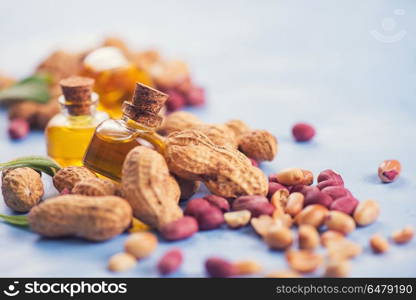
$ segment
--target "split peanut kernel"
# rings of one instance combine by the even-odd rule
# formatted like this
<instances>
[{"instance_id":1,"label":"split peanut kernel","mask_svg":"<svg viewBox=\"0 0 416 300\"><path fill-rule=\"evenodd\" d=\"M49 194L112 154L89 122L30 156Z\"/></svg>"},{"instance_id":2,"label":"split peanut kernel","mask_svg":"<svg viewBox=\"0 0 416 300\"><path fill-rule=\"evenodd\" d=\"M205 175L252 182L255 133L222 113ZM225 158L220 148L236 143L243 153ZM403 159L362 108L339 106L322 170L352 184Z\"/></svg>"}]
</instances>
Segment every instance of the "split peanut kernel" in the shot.
<instances>
[{"instance_id":1,"label":"split peanut kernel","mask_svg":"<svg viewBox=\"0 0 416 300\"><path fill-rule=\"evenodd\" d=\"M138 259L144 258L148 256L153 253L157 246L158 242L157 237L153 234L149 232L140 232L136 233L131 233L125 242L124 247L126 252L132 255Z\"/></svg>"},{"instance_id":2,"label":"split peanut kernel","mask_svg":"<svg viewBox=\"0 0 416 300\"><path fill-rule=\"evenodd\" d=\"M242 211L237 211L229 212L225 213L224 216L225 221L229 227L233 228L237 228L242 227L248 224L250 220L251 216L251 212L248 210L240 210Z\"/></svg>"},{"instance_id":3,"label":"split peanut kernel","mask_svg":"<svg viewBox=\"0 0 416 300\"><path fill-rule=\"evenodd\" d=\"M302 225L299 227L298 236L299 248L302 249L312 250L318 247L320 242L320 239L319 234L315 227L314 227L310 225Z\"/></svg>"},{"instance_id":4,"label":"split peanut kernel","mask_svg":"<svg viewBox=\"0 0 416 300\"><path fill-rule=\"evenodd\" d=\"M406 243L410 241L413 237L414 233L413 228L412 228L409 226L406 227L393 233L392 238L393 239L395 243L400 244Z\"/></svg>"},{"instance_id":5,"label":"split peanut kernel","mask_svg":"<svg viewBox=\"0 0 416 300\"><path fill-rule=\"evenodd\" d=\"M383 237L379 234L374 234L370 239L370 245L374 252L379 253L383 253L389 250L389 244L386 238Z\"/></svg>"},{"instance_id":6,"label":"split peanut kernel","mask_svg":"<svg viewBox=\"0 0 416 300\"><path fill-rule=\"evenodd\" d=\"M325 224L326 225L328 229L338 231L344 234L347 234L355 230L355 223L353 219L348 215L342 212L338 211L330 211L326 219Z\"/></svg>"}]
</instances>

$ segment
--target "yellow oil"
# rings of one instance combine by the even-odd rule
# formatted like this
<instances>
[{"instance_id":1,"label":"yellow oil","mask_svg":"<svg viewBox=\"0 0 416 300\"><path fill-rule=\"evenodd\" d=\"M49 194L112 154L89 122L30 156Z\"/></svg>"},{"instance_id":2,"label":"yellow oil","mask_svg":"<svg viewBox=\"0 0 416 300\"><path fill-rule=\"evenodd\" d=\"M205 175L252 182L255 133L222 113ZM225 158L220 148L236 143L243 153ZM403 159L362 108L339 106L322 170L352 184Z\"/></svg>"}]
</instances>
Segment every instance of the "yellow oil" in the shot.
<instances>
[{"instance_id":1,"label":"yellow oil","mask_svg":"<svg viewBox=\"0 0 416 300\"><path fill-rule=\"evenodd\" d=\"M130 150L139 145L146 146L162 153L164 149L164 142L161 137L152 131L145 131L141 130L133 131L124 128L118 124L116 120L108 120L98 127L92 139L84 158L84 165L93 171L116 181L121 181L122 166L125 158Z\"/></svg>"},{"instance_id":2,"label":"yellow oil","mask_svg":"<svg viewBox=\"0 0 416 300\"><path fill-rule=\"evenodd\" d=\"M122 102L127 99L131 99L137 81L147 85L152 86L152 81L150 76L147 72L140 70L132 64L127 65L119 68L97 71L87 66L84 66L83 75L84 76L90 77L95 79L94 91L99 95L100 101L97 108L101 111L107 112L112 119L119 119L122 115L122 109L121 111Z\"/></svg>"},{"instance_id":3,"label":"yellow oil","mask_svg":"<svg viewBox=\"0 0 416 300\"><path fill-rule=\"evenodd\" d=\"M45 131L48 155L55 160L62 166L83 166L82 160L86 150L93 135L98 122L92 122L90 116L80 116L75 120L64 122L60 122L52 119Z\"/></svg>"}]
</instances>

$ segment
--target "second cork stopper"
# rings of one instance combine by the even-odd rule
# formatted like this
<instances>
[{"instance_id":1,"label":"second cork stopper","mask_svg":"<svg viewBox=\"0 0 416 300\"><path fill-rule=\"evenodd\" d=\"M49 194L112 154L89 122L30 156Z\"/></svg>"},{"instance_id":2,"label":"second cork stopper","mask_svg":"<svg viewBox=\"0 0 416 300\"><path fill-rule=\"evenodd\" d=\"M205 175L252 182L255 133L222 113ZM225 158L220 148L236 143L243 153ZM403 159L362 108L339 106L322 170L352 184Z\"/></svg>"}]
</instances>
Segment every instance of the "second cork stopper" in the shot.
<instances>
[{"instance_id":1,"label":"second cork stopper","mask_svg":"<svg viewBox=\"0 0 416 300\"><path fill-rule=\"evenodd\" d=\"M92 90L94 83L94 79L85 77L75 76L71 76L60 81L60 84L64 98L63 104L66 106L70 114L77 115L83 115L91 113L91 104L93 104L92 94L93 94Z\"/></svg>"},{"instance_id":2,"label":"second cork stopper","mask_svg":"<svg viewBox=\"0 0 416 300\"><path fill-rule=\"evenodd\" d=\"M157 127L161 124L162 118L158 114L168 98L168 95L164 93L146 85L140 83L136 83L135 90L131 102L123 102L123 111L125 115L134 120L144 125L152 128Z\"/></svg>"}]
</instances>

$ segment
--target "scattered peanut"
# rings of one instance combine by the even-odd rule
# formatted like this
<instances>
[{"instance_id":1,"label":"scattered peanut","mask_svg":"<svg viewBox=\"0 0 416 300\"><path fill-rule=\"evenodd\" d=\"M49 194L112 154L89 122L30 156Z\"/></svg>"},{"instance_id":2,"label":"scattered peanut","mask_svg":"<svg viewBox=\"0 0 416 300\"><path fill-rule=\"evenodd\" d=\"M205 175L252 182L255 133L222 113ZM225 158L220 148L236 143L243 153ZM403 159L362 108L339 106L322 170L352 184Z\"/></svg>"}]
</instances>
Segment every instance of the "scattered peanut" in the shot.
<instances>
[{"instance_id":1,"label":"scattered peanut","mask_svg":"<svg viewBox=\"0 0 416 300\"><path fill-rule=\"evenodd\" d=\"M314 204L306 207L299 213L297 214L295 218L295 222L299 225L308 224L313 226L317 228L321 226L324 222L326 217L328 214L328 209L324 206L318 204Z\"/></svg>"},{"instance_id":2,"label":"scattered peanut","mask_svg":"<svg viewBox=\"0 0 416 300\"><path fill-rule=\"evenodd\" d=\"M224 217L225 221L229 227L233 228L237 228L242 227L248 224L251 218L251 212L248 210L239 210L241 211L228 212L224 214Z\"/></svg>"},{"instance_id":3,"label":"scattered peanut","mask_svg":"<svg viewBox=\"0 0 416 300\"><path fill-rule=\"evenodd\" d=\"M291 250L286 253L286 257L287 261L292 269L299 272L304 273L309 273L315 271L323 262L323 258L321 255L308 250Z\"/></svg>"},{"instance_id":4,"label":"scattered peanut","mask_svg":"<svg viewBox=\"0 0 416 300\"><path fill-rule=\"evenodd\" d=\"M269 184L268 188L268 192L267 197L270 198L278 191L283 190L283 193L287 194L286 196L290 195L289 194L289 191L286 186L283 185L279 183L270 181Z\"/></svg>"},{"instance_id":5,"label":"scattered peanut","mask_svg":"<svg viewBox=\"0 0 416 300\"><path fill-rule=\"evenodd\" d=\"M61 169L54 175L53 179L53 183L56 189L60 192L65 188L72 192L73 187L79 182L89 178L96 178L96 175L85 167L71 166L73 167L66 167Z\"/></svg>"},{"instance_id":6,"label":"scattered peanut","mask_svg":"<svg viewBox=\"0 0 416 300\"><path fill-rule=\"evenodd\" d=\"M124 250L138 259L144 258L148 256L154 252L157 246L158 242L157 237L153 234L149 232L140 232L136 233L132 233L127 239L124 244Z\"/></svg>"},{"instance_id":7,"label":"scattered peanut","mask_svg":"<svg viewBox=\"0 0 416 300\"><path fill-rule=\"evenodd\" d=\"M113 272L120 272L128 270L132 268L137 264L137 260L136 259L133 255L127 253L121 252L123 253L118 253L114 255L109 259L108 264L108 269Z\"/></svg>"},{"instance_id":8,"label":"scattered peanut","mask_svg":"<svg viewBox=\"0 0 416 300\"><path fill-rule=\"evenodd\" d=\"M356 226L355 225L354 219L348 215L342 212L336 211L330 211L326 219L325 224L326 225L328 229L338 231L344 234L347 234L355 230Z\"/></svg>"},{"instance_id":9,"label":"scattered peanut","mask_svg":"<svg viewBox=\"0 0 416 300\"><path fill-rule=\"evenodd\" d=\"M308 186L313 184L314 178L313 173L311 171L302 169L304 179L303 180L302 184L307 185L308 185Z\"/></svg>"},{"instance_id":10,"label":"scattered peanut","mask_svg":"<svg viewBox=\"0 0 416 300\"><path fill-rule=\"evenodd\" d=\"M329 195L321 191L318 188L314 187L312 188L306 192L304 200L304 204L305 206L313 204L319 204L329 208L333 200L332 199Z\"/></svg>"},{"instance_id":11,"label":"scattered peanut","mask_svg":"<svg viewBox=\"0 0 416 300\"><path fill-rule=\"evenodd\" d=\"M312 126L312 125L305 123L298 123L294 125L292 129L292 133L296 141L301 142L305 142L311 140L315 135L315 130Z\"/></svg>"},{"instance_id":12,"label":"scattered peanut","mask_svg":"<svg viewBox=\"0 0 416 300\"><path fill-rule=\"evenodd\" d=\"M275 175L277 182L285 185L292 186L290 185L302 184L304 180L304 174L302 170L303 169L295 168L289 168L283 170L276 174Z\"/></svg>"},{"instance_id":13,"label":"scattered peanut","mask_svg":"<svg viewBox=\"0 0 416 300\"><path fill-rule=\"evenodd\" d=\"M374 234L370 239L370 245L374 252L379 253L383 253L389 250L389 244L387 240L379 234Z\"/></svg>"},{"instance_id":14,"label":"scattered peanut","mask_svg":"<svg viewBox=\"0 0 416 300\"><path fill-rule=\"evenodd\" d=\"M261 170L252 166L250 160L237 150L226 147L219 147L212 143L208 137L199 131L193 130L187 130L174 133L167 138L165 156L170 170L177 175L186 179L191 180L203 181L209 190L215 195L232 198L244 195L266 195L268 186L267 178Z\"/></svg>"},{"instance_id":15,"label":"scattered peanut","mask_svg":"<svg viewBox=\"0 0 416 300\"><path fill-rule=\"evenodd\" d=\"M376 201L372 200L367 200L365 201L360 203L356 208L353 215L355 222L360 226L365 226L375 222L378 217L380 213L380 209L379 205Z\"/></svg>"},{"instance_id":16,"label":"scattered peanut","mask_svg":"<svg viewBox=\"0 0 416 300\"><path fill-rule=\"evenodd\" d=\"M257 217L261 215L272 215L275 209L273 205L269 202L267 198L263 196L242 196L233 201L232 206L233 211L244 210L249 210L253 217Z\"/></svg>"},{"instance_id":17,"label":"scattered peanut","mask_svg":"<svg viewBox=\"0 0 416 300\"><path fill-rule=\"evenodd\" d=\"M230 262L221 258L216 257L212 257L208 259L207 259L205 263L206 270L210 277L230 277L234 276L238 274L238 271L233 263Z\"/></svg>"},{"instance_id":18,"label":"scattered peanut","mask_svg":"<svg viewBox=\"0 0 416 300\"><path fill-rule=\"evenodd\" d=\"M251 220L251 224L253 228L256 232L258 234L261 236L265 236L267 232L271 229L276 227L280 227L284 226L281 220L274 219L271 217L267 215L263 215L256 218L252 218Z\"/></svg>"},{"instance_id":19,"label":"scattered peanut","mask_svg":"<svg viewBox=\"0 0 416 300\"><path fill-rule=\"evenodd\" d=\"M215 206L209 205L211 206L201 211L194 217L197 219L199 228L201 230L208 230L215 229L221 226L224 222L224 218L223 214L219 208Z\"/></svg>"},{"instance_id":20,"label":"scattered peanut","mask_svg":"<svg viewBox=\"0 0 416 300\"><path fill-rule=\"evenodd\" d=\"M392 235L392 239L393 239L395 243L400 244L406 243L410 241L413 237L414 233L413 228L412 228L409 226L406 227L393 233Z\"/></svg>"},{"instance_id":21,"label":"scattered peanut","mask_svg":"<svg viewBox=\"0 0 416 300\"><path fill-rule=\"evenodd\" d=\"M94 197L79 195L64 195L52 198L32 208L28 215L28 219L31 229L41 235L48 237L55 237L74 236L83 238L94 241L101 241L109 239L122 233L130 224L132 217L132 211L128 202L121 198L116 196L110 196Z\"/></svg>"},{"instance_id":22,"label":"scattered peanut","mask_svg":"<svg viewBox=\"0 0 416 300\"><path fill-rule=\"evenodd\" d=\"M17 212L28 212L33 207L39 203L44 193L44 187L39 173L32 169L27 167L22 167L24 168L9 169L5 172L3 172L2 185L1 187L4 200L7 206Z\"/></svg>"},{"instance_id":23,"label":"scattered peanut","mask_svg":"<svg viewBox=\"0 0 416 300\"><path fill-rule=\"evenodd\" d=\"M353 213L359 202L358 200L351 195L349 195L337 199L332 202L330 206L330 210L334 210L342 212L346 214L350 215Z\"/></svg>"},{"instance_id":24,"label":"scattered peanut","mask_svg":"<svg viewBox=\"0 0 416 300\"><path fill-rule=\"evenodd\" d=\"M163 237L167 240L178 240L185 239L191 236L198 231L198 223L195 218L188 216L182 218L164 225L160 228L160 232Z\"/></svg>"},{"instance_id":25,"label":"scattered peanut","mask_svg":"<svg viewBox=\"0 0 416 300\"><path fill-rule=\"evenodd\" d=\"M74 194L77 194L89 196L98 196L115 195L117 187L112 181L106 179L96 178L86 178L76 183L71 192Z\"/></svg>"},{"instance_id":26,"label":"scattered peanut","mask_svg":"<svg viewBox=\"0 0 416 300\"><path fill-rule=\"evenodd\" d=\"M285 212L293 217L297 215L302 209L304 204L304 198L303 194L296 192L292 193L291 193L287 199L287 202L285 208Z\"/></svg>"},{"instance_id":27,"label":"scattered peanut","mask_svg":"<svg viewBox=\"0 0 416 300\"><path fill-rule=\"evenodd\" d=\"M212 205L218 207L222 212L226 212L230 211L230 205L228 201L223 197L218 196L214 195L208 195L204 196L205 201L206 200Z\"/></svg>"},{"instance_id":28,"label":"scattered peanut","mask_svg":"<svg viewBox=\"0 0 416 300\"><path fill-rule=\"evenodd\" d=\"M358 256L362 251L362 247L359 245L345 238L344 239L336 240L336 239L328 241L328 242L326 246L330 259L336 260L340 260L349 259Z\"/></svg>"},{"instance_id":29,"label":"scattered peanut","mask_svg":"<svg viewBox=\"0 0 416 300\"><path fill-rule=\"evenodd\" d=\"M277 271L271 272L264 276L267 278L298 278L302 276L298 273L292 270L283 270L281 271Z\"/></svg>"},{"instance_id":30,"label":"scattered peanut","mask_svg":"<svg viewBox=\"0 0 416 300\"><path fill-rule=\"evenodd\" d=\"M330 260L326 267L325 274L326 277L335 277L337 278L342 277L346 277L349 275L351 267L349 261L345 260Z\"/></svg>"},{"instance_id":31,"label":"scattered peanut","mask_svg":"<svg viewBox=\"0 0 416 300\"><path fill-rule=\"evenodd\" d=\"M271 202L273 205L275 209L275 212L282 214L284 213L286 204L288 199L289 193L286 189L280 189L273 194L271 198Z\"/></svg>"},{"instance_id":32,"label":"scattered peanut","mask_svg":"<svg viewBox=\"0 0 416 300\"><path fill-rule=\"evenodd\" d=\"M238 140L238 145L240 150L249 157L254 159L259 162L266 161L271 161L275 158L277 151L277 139L269 132L265 130L254 130L242 134Z\"/></svg>"},{"instance_id":33,"label":"scattered peanut","mask_svg":"<svg viewBox=\"0 0 416 300\"><path fill-rule=\"evenodd\" d=\"M159 261L157 266L159 273L163 275L167 275L172 273L176 271L181 265L183 261L183 257L182 253L180 249L172 249L165 253L161 259Z\"/></svg>"},{"instance_id":34,"label":"scattered peanut","mask_svg":"<svg viewBox=\"0 0 416 300\"><path fill-rule=\"evenodd\" d=\"M243 261L235 262L234 264L237 271L237 275L252 275L257 274L262 270L262 266L255 261L251 260L245 260Z\"/></svg>"},{"instance_id":35,"label":"scattered peanut","mask_svg":"<svg viewBox=\"0 0 416 300\"><path fill-rule=\"evenodd\" d=\"M322 246L326 247L330 244L329 243L343 240L345 238L343 234L337 231L332 230L328 230L321 234L320 241Z\"/></svg>"},{"instance_id":36,"label":"scattered peanut","mask_svg":"<svg viewBox=\"0 0 416 300\"><path fill-rule=\"evenodd\" d=\"M312 250L318 247L320 242L320 239L319 234L315 227L314 227L310 225L302 225L300 226L299 227L298 234L299 248L301 249Z\"/></svg>"},{"instance_id":37,"label":"scattered peanut","mask_svg":"<svg viewBox=\"0 0 416 300\"><path fill-rule=\"evenodd\" d=\"M291 231L291 230L284 226L276 226L269 229L264 236L264 240L269 247L273 249L283 250L291 246L293 242L293 235Z\"/></svg>"},{"instance_id":38,"label":"scattered peanut","mask_svg":"<svg viewBox=\"0 0 416 300\"><path fill-rule=\"evenodd\" d=\"M328 169L323 171L319 174L317 179L318 183L317 187L321 190L322 190L326 187L331 186L344 186L344 182L340 174L332 170Z\"/></svg>"},{"instance_id":39,"label":"scattered peanut","mask_svg":"<svg viewBox=\"0 0 416 300\"><path fill-rule=\"evenodd\" d=\"M378 169L378 175L381 181L385 183L389 183L395 181L399 176L401 172L401 165L399 161L397 160L384 160L380 165Z\"/></svg>"},{"instance_id":40,"label":"scattered peanut","mask_svg":"<svg viewBox=\"0 0 416 300\"><path fill-rule=\"evenodd\" d=\"M182 211L178 205L179 195L176 191L180 189L175 181L172 181L165 161L162 155L155 151L149 148L141 146L137 146L129 152L123 164L122 173L122 189L125 199L129 202L133 209L134 216L138 218L145 223L153 227L159 228L163 225L182 218Z\"/></svg>"}]
</instances>

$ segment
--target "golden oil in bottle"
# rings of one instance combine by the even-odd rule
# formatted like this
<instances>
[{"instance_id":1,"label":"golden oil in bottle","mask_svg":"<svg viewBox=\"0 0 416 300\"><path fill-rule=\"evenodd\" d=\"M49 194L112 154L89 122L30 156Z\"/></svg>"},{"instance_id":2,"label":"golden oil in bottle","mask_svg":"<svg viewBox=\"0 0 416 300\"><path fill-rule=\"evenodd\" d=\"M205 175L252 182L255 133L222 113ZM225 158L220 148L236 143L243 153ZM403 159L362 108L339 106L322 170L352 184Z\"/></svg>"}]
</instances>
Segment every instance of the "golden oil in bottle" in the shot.
<instances>
[{"instance_id":1,"label":"golden oil in bottle","mask_svg":"<svg viewBox=\"0 0 416 300\"><path fill-rule=\"evenodd\" d=\"M129 62L120 49L113 47L102 47L91 52L84 60L82 74L95 79L95 83L94 90L100 95L100 102L97 109L107 112L113 118L120 118L122 114L121 106L124 99L129 99L132 97L136 81L151 86L152 82L150 75L146 72L137 68L133 63Z\"/></svg>"},{"instance_id":2,"label":"golden oil in bottle","mask_svg":"<svg viewBox=\"0 0 416 300\"><path fill-rule=\"evenodd\" d=\"M84 158L84 165L93 171L117 181L121 180L121 171L124 160L130 150L139 145L149 147L159 152L163 153L164 149L164 140L155 131L160 124L162 119L158 114L167 99L167 95L138 82L131 102L124 102L123 107L123 117L118 120L106 120L97 127Z\"/></svg>"},{"instance_id":3,"label":"golden oil in bottle","mask_svg":"<svg viewBox=\"0 0 416 300\"><path fill-rule=\"evenodd\" d=\"M53 117L49 122L45 130L45 133L48 155L55 160L62 166L81 166L83 157L96 128L98 124L108 118L106 113L96 112L95 109L98 99L98 95L92 92L93 80L89 78L73 76L63 80L60 82L63 94L59 99L61 106L61 112Z\"/></svg>"}]
</instances>

